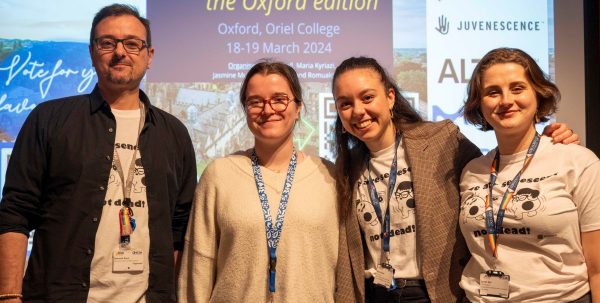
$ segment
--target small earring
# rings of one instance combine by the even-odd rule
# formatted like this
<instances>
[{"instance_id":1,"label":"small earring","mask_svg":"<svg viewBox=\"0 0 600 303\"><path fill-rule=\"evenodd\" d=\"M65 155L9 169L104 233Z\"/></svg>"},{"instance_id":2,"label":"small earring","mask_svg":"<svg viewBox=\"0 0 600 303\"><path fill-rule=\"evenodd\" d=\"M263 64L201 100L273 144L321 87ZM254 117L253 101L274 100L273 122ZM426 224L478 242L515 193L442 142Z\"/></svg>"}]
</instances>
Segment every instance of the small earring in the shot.
<instances>
[{"instance_id":1,"label":"small earring","mask_svg":"<svg viewBox=\"0 0 600 303\"><path fill-rule=\"evenodd\" d=\"M394 118L394 114L393 109L394 108L390 109L390 114L392 120Z\"/></svg>"},{"instance_id":2,"label":"small earring","mask_svg":"<svg viewBox=\"0 0 600 303\"><path fill-rule=\"evenodd\" d=\"M341 129L342 134L348 133L347 132L343 126Z\"/></svg>"}]
</instances>

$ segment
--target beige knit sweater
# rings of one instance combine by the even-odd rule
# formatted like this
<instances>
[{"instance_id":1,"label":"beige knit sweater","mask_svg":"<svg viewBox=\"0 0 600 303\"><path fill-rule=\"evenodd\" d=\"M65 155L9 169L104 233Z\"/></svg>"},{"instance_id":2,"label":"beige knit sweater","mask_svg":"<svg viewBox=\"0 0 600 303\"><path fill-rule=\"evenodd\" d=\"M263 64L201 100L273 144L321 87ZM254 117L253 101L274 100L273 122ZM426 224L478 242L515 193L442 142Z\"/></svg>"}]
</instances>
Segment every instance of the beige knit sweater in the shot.
<instances>
[{"instance_id":1,"label":"beige knit sweater","mask_svg":"<svg viewBox=\"0 0 600 303\"><path fill-rule=\"evenodd\" d=\"M198 186L185 240L178 294L180 302L266 302L270 300L268 289L268 255L263 215L257 192L248 151L214 160L205 170ZM273 298L275 302L333 302L335 283L335 269L337 260L339 227L332 164L317 157L305 157L297 166L290 194L281 237L277 251L276 291ZM277 173L261 166L261 171L265 184L272 218L276 218L285 178L287 172Z\"/></svg>"}]
</instances>

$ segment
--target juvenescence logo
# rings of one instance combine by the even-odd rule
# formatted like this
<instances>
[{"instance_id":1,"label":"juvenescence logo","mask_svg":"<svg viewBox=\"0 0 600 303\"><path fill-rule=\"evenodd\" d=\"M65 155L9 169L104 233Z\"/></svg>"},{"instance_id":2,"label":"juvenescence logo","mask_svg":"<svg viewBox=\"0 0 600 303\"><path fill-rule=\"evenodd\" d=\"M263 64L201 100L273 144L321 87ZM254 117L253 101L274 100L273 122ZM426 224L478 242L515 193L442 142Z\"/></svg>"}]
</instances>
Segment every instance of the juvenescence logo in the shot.
<instances>
[{"instance_id":1,"label":"juvenescence logo","mask_svg":"<svg viewBox=\"0 0 600 303\"><path fill-rule=\"evenodd\" d=\"M445 35L448 33L450 24L449 23L446 16L444 15L442 15L438 17L437 23L438 23L436 28L435 29L440 33L444 35Z\"/></svg>"},{"instance_id":2,"label":"juvenescence logo","mask_svg":"<svg viewBox=\"0 0 600 303\"><path fill-rule=\"evenodd\" d=\"M472 20L461 20L457 22L456 30L459 31L540 31L544 22L543 21L521 20L496 20L492 21Z\"/></svg>"},{"instance_id":3,"label":"juvenescence logo","mask_svg":"<svg viewBox=\"0 0 600 303\"><path fill-rule=\"evenodd\" d=\"M459 32L534 32L538 32L544 29L545 21L535 20L512 20L508 19L504 20L460 20L453 22L449 21L447 16L442 14L437 19L435 28L440 34L444 35L448 34L451 28L451 25L454 25L454 29Z\"/></svg>"}]
</instances>

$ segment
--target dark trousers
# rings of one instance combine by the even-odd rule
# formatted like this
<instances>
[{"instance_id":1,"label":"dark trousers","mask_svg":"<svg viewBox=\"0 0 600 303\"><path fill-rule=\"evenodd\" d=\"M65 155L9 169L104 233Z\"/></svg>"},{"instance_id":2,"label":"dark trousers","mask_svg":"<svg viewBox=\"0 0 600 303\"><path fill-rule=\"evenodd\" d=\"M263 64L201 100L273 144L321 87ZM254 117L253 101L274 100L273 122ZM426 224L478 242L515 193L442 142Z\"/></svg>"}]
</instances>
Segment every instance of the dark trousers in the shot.
<instances>
[{"instance_id":1,"label":"dark trousers","mask_svg":"<svg viewBox=\"0 0 600 303\"><path fill-rule=\"evenodd\" d=\"M582 297L574 301L569 302L571 303L591 303L592 301L591 292L588 293ZM468 303L470 302L466 299L465 298L464 303Z\"/></svg>"},{"instance_id":2,"label":"dark trousers","mask_svg":"<svg viewBox=\"0 0 600 303\"><path fill-rule=\"evenodd\" d=\"M582 297L576 300L571 302L572 303L591 303L592 301L591 292L588 293Z\"/></svg>"},{"instance_id":3,"label":"dark trousers","mask_svg":"<svg viewBox=\"0 0 600 303\"><path fill-rule=\"evenodd\" d=\"M373 278L365 280L366 303L430 303L430 302L424 282L421 286L413 286L399 287L391 291L383 287L379 286L373 284Z\"/></svg>"}]
</instances>

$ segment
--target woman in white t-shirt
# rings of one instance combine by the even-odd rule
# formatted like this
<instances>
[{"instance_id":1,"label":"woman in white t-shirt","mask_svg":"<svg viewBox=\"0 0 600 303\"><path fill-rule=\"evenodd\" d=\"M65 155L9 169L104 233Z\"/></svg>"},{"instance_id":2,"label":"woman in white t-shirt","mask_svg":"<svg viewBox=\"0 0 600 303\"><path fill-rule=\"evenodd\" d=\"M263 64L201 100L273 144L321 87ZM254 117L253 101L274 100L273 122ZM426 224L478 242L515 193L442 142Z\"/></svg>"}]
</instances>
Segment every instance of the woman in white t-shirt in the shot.
<instances>
[{"instance_id":1,"label":"woman in white t-shirt","mask_svg":"<svg viewBox=\"0 0 600 303\"><path fill-rule=\"evenodd\" d=\"M592 302L600 302L600 174L600 161L592 151L577 145L551 144L548 138L540 136L535 129L535 124L548 120L548 116L555 112L560 95L557 87L547 79L541 69L529 55L518 49L500 48L491 51L484 56L475 68L468 87L468 97L464 107L465 119L485 131L493 128L499 146L486 155L473 160L464 168L460 182L461 202L459 225L472 256L464 270L460 284L470 302Z\"/></svg>"}]
</instances>

